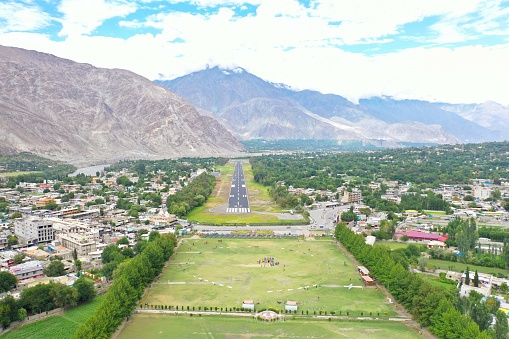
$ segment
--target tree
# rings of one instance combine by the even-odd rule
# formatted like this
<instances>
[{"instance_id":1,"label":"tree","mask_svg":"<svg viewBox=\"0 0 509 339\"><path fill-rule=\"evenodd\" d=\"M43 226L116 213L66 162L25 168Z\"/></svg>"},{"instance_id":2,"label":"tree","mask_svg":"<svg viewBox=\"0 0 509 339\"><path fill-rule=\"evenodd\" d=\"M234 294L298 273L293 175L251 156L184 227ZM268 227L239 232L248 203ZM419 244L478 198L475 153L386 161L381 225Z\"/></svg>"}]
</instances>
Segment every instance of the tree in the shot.
<instances>
[{"instance_id":1,"label":"tree","mask_svg":"<svg viewBox=\"0 0 509 339\"><path fill-rule=\"evenodd\" d=\"M77 249L74 249L72 253L73 260L76 261L78 258Z\"/></svg>"},{"instance_id":2,"label":"tree","mask_svg":"<svg viewBox=\"0 0 509 339\"><path fill-rule=\"evenodd\" d=\"M349 211L346 211L341 214L341 221L346 222L356 221L357 220L357 216L353 211L353 206L350 206L350 207Z\"/></svg>"},{"instance_id":3,"label":"tree","mask_svg":"<svg viewBox=\"0 0 509 339\"><path fill-rule=\"evenodd\" d=\"M80 272L82 268L82 264L81 260L77 259L74 262L74 263L76 267L77 272Z\"/></svg>"},{"instance_id":4,"label":"tree","mask_svg":"<svg viewBox=\"0 0 509 339\"><path fill-rule=\"evenodd\" d=\"M77 302L82 303L92 299L96 294L96 292L94 288L94 282L92 281L88 278L84 276L81 276L73 285L73 287L77 289L78 295Z\"/></svg>"},{"instance_id":5,"label":"tree","mask_svg":"<svg viewBox=\"0 0 509 339\"><path fill-rule=\"evenodd\" d=\"M53 260L44 270L44 274L48 276L48 277L52 277L61 276L65 274L65 268L63 263L59 260Z\"/></svg>"},{"instance_id":6,"label":"tree","mask_svg":"<svg viewBox=\"0 0 509 339\"><path fill-rule=\"evenodd\" d=\"M498 339L507 339L508 334L509 330L508 322L506 314L503 311L499 310L495 313L496 321L494 328L495 332L495 338Z\"/></svg>"},{"instance_id":7,"label":"tree","mask_svg":"<svg viewBox=\"0 0 509 339\"><path fill-rule=\"evenodd\" d=\"M150 242L154 241L158 238L160 237L160 233L157 231L151 231L149 234L149 236L148 241Z\"/></svg>"},{"instance_id":8,"label":"tree","mask_svg":"<svg viewBox=\"0 0 509 339\"><path fill-rule=\"evenodd\" d=\"M18 245L19 241L17 237L15 236L9 235L7 239L8 241L8 247L11 248L15 245Z\"/></svg>"},{"instance_id":9,"label":"tree","mask_svg":"<svg viewBox=\"0 0 509 339\"><path fill-rule=\"evenodd\" d=\"M477 269L475 272L473 281L474 287L479 287L479 277Z\"/></svg>"},{"instance_id":10,"label":"tree","mask_svg":"<svg viewBox=\"0 0 509 339\"><path fill-rule=\"evenodd\" d=\"M78 292L76 288L70 287L66 285L58 283L50 283L50 296L54 302L55 306L64 308L68 306L74 306L77 304L78 296Z\"/></svg>"},{"instance_id":11,"label":"tree","mask_svg":"<svg viewBox=\"0 0 509 339\"><path fill-rule=\"evenodd\" d=\"M117 241L117 245L129 245L129 241L127 237L123 237L121 238Z\"/></svg>"},{"instance_id":12,"label":"tree","mask_svg":"<svg viewBox=\"0 0 509 339\"><path fill-rule=\"evenodd\" d=\"M469 267L467 266L465 274L465 279L464 281L465 285L470 285L470 276Z\"/></svg>"},{"instance_id":13,"label":"tree","mask_svg":"<svg viewBox=\"0 0 509 339\"><path fill-rule=\"evenodd\" d=\"M26 256L26 254L22 252L17 254L13 257L13 259L14 263L18 265L19 264L21 264Z\"/></svg>"},{"instance_id":14,"label":"tree","mask_svg":"<svg viewBox=\"0 0 509 339\"><path fill-rule=\"evenodd\" d=\"M7 292L16 287L17 283L17 278L12 274L8 272L2 271L0 271L0 293L2 293Z\"/></svg>"}]
</instances>

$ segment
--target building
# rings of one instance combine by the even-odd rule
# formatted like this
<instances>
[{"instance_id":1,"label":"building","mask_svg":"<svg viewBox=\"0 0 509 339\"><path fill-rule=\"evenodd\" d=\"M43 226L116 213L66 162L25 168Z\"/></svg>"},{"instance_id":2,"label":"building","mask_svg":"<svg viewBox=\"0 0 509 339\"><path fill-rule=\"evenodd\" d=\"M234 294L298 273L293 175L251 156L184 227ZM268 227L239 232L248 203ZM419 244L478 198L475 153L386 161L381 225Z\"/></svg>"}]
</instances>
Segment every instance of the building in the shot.
<instances>
[{"instance_id":1,"label":"building","mask_svg":"<svg viewBox=\"0 0 509 339\"><path fill-rule=\"evenodd\" d=\"M474 186L472 189L472 194L475 199L482 200L486 199L491 197L491 188L482 186Z\"/></svg>"},{"instance_id":2,"label":"building","mask_svg":"<svg viewBox=\"0 0 509 339\"><path fill-rule=\"evenodd\" d=\"M351 192L350 192L347 190L344 191L343 200L343 202L348 203L361 203L362 199L362 194L360 190L355 188L351 190L353 191Z\"/></svg>"},{"instance_id":3,"label":"building","mask_svg":"<svg viewBox=\"0 0 509 339\"><path fill-rule=\"evenodd\" d=\"M9 270L11 274L15 275L19 282L26 279L42 277L44 276L42 263L38 261L30 261L14 266L12 266Z\"/></svg>"},{"instance_id":4,"label":"building","mask_svg":"<svg viewBox=\"0 0 509 339\"><path fill-rule=\"evenodd\" d=\"M61 246L63 246L68 249L72 251L76 250L78 256L88 256L89 253L97 250L96 242L95 242L93 234L83 233L57 233L56 237Z\"/></svg>"},{"instance_id":5,"label":"building","mask_svg":"<svg viewBox=\"0 0 509 339\"><path fill-rule=\"evenodd\" d=\"M374 280L370 277L369 272L369 271L366 267L362 266L358 266L357 269L358 272L361 276L366 287L367 286L373 286L374 284Z\"/></svg>"},{"instance_id":6,"label":"building","mask_svg":"<svg viewBox=\"0 0 509 339\"><path fill-rule=\"evenodd\" d=\"M405 232L396 232L395 235L398 239L405 235L411 240L420 241L437 241L444 242L448 239L448 235L441 235L437 233L423 232L419 230L409 230Z\"/></svg>"},{"instance_id":7,"label":"building","mask_svg":"<svg viewBox=\"0 0 509 339\"><path fill-rule=\"evenodd\" d=\"M54 240L54 236L53 223L49 220L34 218L24 218L16 220L15 225L15 235L17 236L21 243L32 244L44 243L48 243Z\"/></svg>"},{"instance_id":8,"label":"building","mask_svg":"<svg viewBox=\"0 0 509 339\"><path fill-rule=\"evenodd\" d=\"M296 312L298 307L296 301L287 301L287 303L285 305L285 310L288 311L292 312Z\"/></svg>"},{"instance_id":9,"label":"building","mask_svg":"<svg viewBox=\"0 0 509 339\"><path fill-rule=\"evenodd\" d=\"M244 300L242 306L242 308L247 309L254 311L254 301L252 300Z\"/></svg>"}]
</instances>

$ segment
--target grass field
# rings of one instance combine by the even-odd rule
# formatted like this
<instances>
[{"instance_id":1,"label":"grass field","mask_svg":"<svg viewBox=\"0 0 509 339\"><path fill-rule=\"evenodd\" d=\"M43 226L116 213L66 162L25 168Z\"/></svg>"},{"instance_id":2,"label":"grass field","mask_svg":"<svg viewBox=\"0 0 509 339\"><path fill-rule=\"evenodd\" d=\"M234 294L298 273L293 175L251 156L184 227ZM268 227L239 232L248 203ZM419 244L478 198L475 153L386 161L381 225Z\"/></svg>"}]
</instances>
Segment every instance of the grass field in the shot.
<instances>
[{"instance_id":1,"label":"grass field","mask_svg":"<svg viewBox=\"0 0 509 339\"><path fill-rule=\"evenodd\" d=\"M387 247L391 249L391 250L395 250L408 247L409 243L391 242L387 242L377 241L375 244L375 246L380 246L382 245Z\"/></svg>"},{"instance_id":2,"label":"grass field","mask_svg":"<svg viewBox=\"0 0 509 339\"><path fill-rule=\"evenodd\" d=\"M393 338L409 339L422 337L414 330L399 322L379 321L350 321L303 319L292 320L290 316L286 322L265 323L251 319L213 316L191 317L187 315L158 315L136 314L119 335L120 339L157 338L230 338L250 339L259 338L355 338L380 339Z\"/></svg>"},{"instance_id":3,"label":"grass field","mask_svg":"<svg viewBox=\"0 0 509 339\"><path fill-rule=\"evenodd\" d=\"M242 307L243 300L250 299L254 300L258 309L264 307L284 308L286 301L290 300L299 302L299 311L310 312L323 310L355 314L359 316L361 312L393 316L397 314L381 292L374 287L364 288L344 288L350 284L358 286L363 285L354 265L333 242L317 241L301 241L286 239L209 239L186 239L180 246L177 253L163 272L160 278L147 293L141 304L156 305L202 307ZM279 266L264 265L256 263L265 257L274 257Z\"/></svg>"},{"instance_id":4,"label":"grass field","mask_svg":"<svg viewBox=\"0 0 509 339\"><path fill-rule=\"evenodd\" d=\"M509 270L497 268L478 266L465 264L460 262L456 262L448 261L433 259L428 259L428 265L433 268L434 266L438 269L447 270L451 269L452 271L459 272L464 272L468 266L470 271L472 272L476 270L481 273L493 274L497 274L499 273L505 275L509 275Z\"/></svg>"},{"instance_id":5,"label":"grass field","mask_svg":"<svg viewBox=\"0 0 509 339\"><path fill-rule=\"evenodd\" d=\"M88 303L72 309L64 313L64 314L51 317L11 330L1 336L2 338L11 339L39 339L37 338L45 339L49 338L56 339L60 338L65 339L70 338L75 331L90 317L103 300L103 296L100 296Z\"/></svg>"},{"instance_id":6,"label":"grass field","mask_svg":"<svg viewBox=\"0 0 509 339\"><path fill-rule=\"evenodd\" d=\"M293 223L294 224L302 224L306 221L286 220L281 220L276 215L252 213L241 214L223 213L211 211L212 208L228 204L228 201L235 163L233 159L224 166L219 166L215 169L221 173L220 177L216 179L216 185L211 195L204 205L191 211L187 216L188 220L200 223L228 225L229 224L267 224L276 225ZM283 211L271 199L267 191L267 187L255 182L253 177L251 165L245 160L243 165L249 200L250 210L258 212L264 212L277 213Z\"/></svg>"},{"instance_id":7,"label":"grass field","mask_svg":"<svg viewBox=\"0 0 509 339\"><path fill-rule=\"evenodd\" d=\"M0 173L0 176L8 177L12 177L20 175L32 174L43 173L39 171L21 171L19 172L4 172Z\"/></svg>"}]
</instances>

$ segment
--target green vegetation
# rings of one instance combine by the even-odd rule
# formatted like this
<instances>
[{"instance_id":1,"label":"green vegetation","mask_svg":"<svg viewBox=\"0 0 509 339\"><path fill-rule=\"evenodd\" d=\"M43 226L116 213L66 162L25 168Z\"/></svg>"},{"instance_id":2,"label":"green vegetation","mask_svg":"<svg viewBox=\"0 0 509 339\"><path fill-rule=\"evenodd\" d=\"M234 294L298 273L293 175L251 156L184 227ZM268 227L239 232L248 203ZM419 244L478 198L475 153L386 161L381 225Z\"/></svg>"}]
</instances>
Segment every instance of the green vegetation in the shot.
<instances>
[{"instance_id":1,"label":"green vegetation","mask_svg":"<svg viewBox=\"0 0 509 339\"><path fill-rule=\"evenodd\" d=\"M456 272L465 272L468 266L471 271L477 270L481 273L492 274L496 276L507 276L509 273L507 270L498 268L490 267L479 266L458 262L442 260L434 259L428 259L428 265L432 268L455 271Z\"/></svg>"},{"instance_id":2,"label":"green vegetation","mask_svg":"<svg viewBox=\"0 0 509 339\"><path fill-rule=\"evenodd\" d=\"M72 338L88 338L92 339L110 337L124 318L130 315L145 288L161 271L165 263L169 258L173 252L176 242L176 238L172 235L166 235L158 237L153 237L153 241L148 242L142 249L141 253L131 259L126 260L119 264L113 273L114 277L114 281L105 296L104 300L91 317L73 334Z\"/></svg>"},{"instance_id":3,"label":"green vegetation","mask_svg":"<svg viewBox=\"0 0 509 339\"><path fill-rule=\"evenodd\" d=\"M390 250L382 246L373 247L366 245L363 236L354 234L344 223L339 223L336 228L335 235L350 252L367 267L371 269L373 276L386 287L389 291L422 326L427 327L440 338L465 338L469 337L482 338L491 338L490 331L487 326L486 319L490 319L498 307L489 308L476 293L472 293L467 297L461 297L447 289L428 282L404 268L400 262L401 258L392 258ZM507 317L502 320L507 327ZM507 331L503 334L507 336Z\"/></svg>"},{"instance_id":4,"label":"green vegetation","mask_svg":"<svg viewBox=\"0 0 509 339\"><path fill-rule=\"evenodd\" d=\"M14 188L20 181L41 183L45 179L57 179L61 180L76 170L75 166L59 161L52 160L40 157L30 153L24 152L12 155L0 155L0 176L4 176L9 177L5 187Z\"/></svg>"},{"instance_id":5,"label":"green vegetation","mask_svg":"<svg viewBox=\"0 0 509 339\"><path fill-rule=\"evenodd\" d=\"M2 338L9 339L21 338L28 339L44 339L48 338L57 339L65 339L70 338L80 325L82 325L95 311L102 302L105 296L100 296L83 305L74 308L61 315L54 316L28 324L24 326L11 330L2 335Z\"/></svg>"},{"instance_id":6,"label":"green vegetation","mask_svg":"<svg viewBox=\"0 0 509 339\"><path fill-rule=\"evenodd\" d=\"M186 215L195 208L203 205L211 193L215 185L215 177L207 173L203 173L192 180L189 184L175 194L168 197L167 200L168 211L173 214L182 217Z\"/></svg>"},{"instance_id":7,"label":"green vegetation","mask_svg":"<svg viewBox=\"0 0 509 339\"><path fill-rule=\"evenodd\" d=\"M391 242L381 242L377 241L375 244L375 246L385 246L391 249L392 250L405 249L410 245L409 243Z\"/></svg>"},{"instance_id":8,"label":"green vegetation","mask_svg":"<svg viewBox=\"0 0 509 339\"><path fill-rule=\"evenodd\" d=\"M207 238L198 240L185 239L171 262L140 303L143 308L157 305L186 307L224 309L242 307L242 301L248 299L255 300L257 309L272 307L281 309L285 306L277 301L295 300L299 302L299 310L312 312L326 311L360 316L362 312L367 315L371 312L382 317L396 315L392 305L386 301L382 293L373 287L347 289L347 285L364 286L354 265L332 241L300 241L293 239L224 239ZM258 262L271 255L279 265L272 266Z\"/></svg>"},{"instance_id":9,"label":"green vegetation","mask_svg":"<svg viewBox=\"0 0 509 339\"><path fill-rule=\"evenodd\" d=\"M129 322L120 334L119 339L164 337L185 338L305 338L343 338L369 338L374 339L397 338L405 339L422 338L417 331L400 322L378 321L343 321L322 319L322 320L295 318L289 316L285 322L279 322L275 324L270 324L241 317L209 316L197 316L181 315L177 316L152 314L137 314L132 317L133 321Z\"/></svg>"},{"instance_id":10,"label":"green vegetation","mask_svg":"<svg viewBox=\"0 0 509 339\"><path fill-rule=\"evenodd\" d=\"M2 293L7 292L16 287L17 283L17 279L14 275L9 272L5 271L0 271L0 293Z\"/></svg>"}]
</instances>

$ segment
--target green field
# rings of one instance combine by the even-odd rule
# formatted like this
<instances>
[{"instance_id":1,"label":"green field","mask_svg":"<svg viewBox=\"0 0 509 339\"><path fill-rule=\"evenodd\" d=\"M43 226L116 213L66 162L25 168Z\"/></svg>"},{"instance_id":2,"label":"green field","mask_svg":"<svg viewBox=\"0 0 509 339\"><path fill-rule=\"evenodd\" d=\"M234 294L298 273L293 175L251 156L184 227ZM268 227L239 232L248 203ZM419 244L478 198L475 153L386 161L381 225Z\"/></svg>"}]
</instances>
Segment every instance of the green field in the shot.
<instances>
[{"instance_id":1,"label":"green field","mask_svg":"<svg viewBox=\"0 0 509 339\"><path fill-rule=\"evenodd\" d=\"M382 246L382 245L387 247L391 249L389 250L395 250L403 248L405 249L408 247L409 243L391 242L376 241L375 246Z\"/></svg>"},{"instance_id":2,"label":"green field","mask_svg":"<svg viewBox=\"0 0 509 339\"><path fill-rule=\"evenodd\" d=\"M210 210L226 204L227 206L235 164L234 160L223 166L219 166L215 169L222 174L216 180L216 185L211 195L203 206L194 209L187 216L188 220L199 223L210 224L230 225L237 224L248 224L252 225L259 224L279 225L294 224L303 224L308 222L308 220L280 220L277 215L270 213L279 213L284 211L274 203L268 194L267 187L255 182L253 177L251 165L246 161L243 163L246 185L248 192L250 209L254 212L268 212L267 214L263 213L251 213L241 214L223 213Z\"/></svg>"},{"instance_id":3,"label":"green field","mask_svg":"<svg viewBox=\"0 0 509 339\"><path fill-rule=\"evenodd\" d=\"M480 273L494 274L494 275L498 274L509 275L509 270L497 268L489 267L478 266L465 264L460 262L456 262L434 259L429 259L428 262L429 267L434 268L445 270L451 270L457 272L464 272L468 266L470 271L472 272L476 270Z\"/></svg>"},{"instance_id":4,"label":"green field","mask_svg":"<svg viewBox=\"0 0 509 339\"><path fill-rule=\"evenodd\" d=\"M0 337L8 339L12 338L27 339L34 339L38 338L45 339L49 338L56 339L62 338L63 339L70 338L77 329L82 324L90 317L102 301L103 297L101 295L90 302L72 309L61 315L54 316L8 331Z\"/></svg>"},{"instance_id":5,"label":"green field","mask_svg":"<svg viewBox=\"0 0 509 339\"><path fill-rule=\"evenodd\" d=\"M228 308L241 307L244 299L254 300L258 309L265 307L284 308L284 303L289 300L299 302L299 312L318 312L322 310L346 313L347 311L359 316L361 312L393 316L397 314L381 292L374 287L348 289L346 285L362 286L363 284L353 264L332 241L302 241L287 239L208 239L185 239L174 258L141 301L142 305L159 305L202 308L219 307ZM257 264L265 257L274 257L279 266Z\"/></svg>"},{"instance_id":6,"label":"green field","mask_svg":"<svg viewBox=\"0 0 509 339\"><path fill-rule=\"evenodd\" d=\"M249 318L210 316L199 316L179 315L135 314L119 335L120 339L155 338L234 338L251 339L268 337L273 338L366 338L371 339L402 338L422 338L417 331L400 322L382 321L356 321L304 319L293 319L289 316L286 322L266 323Z\"/></svg>"},{"instance_id":7,"label":"green field","mask_svg":"<svg viewBox=\"0 0 509 339\"><path fill-rule=\"evenodd\" d=\"M18 172L4 172L0 173L0 177L13 177L21 175L34 174L43 173L39 171L20 171Z\"/></svg>"}]
</instances>

